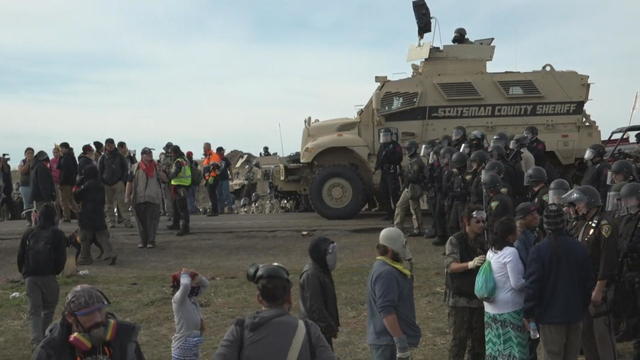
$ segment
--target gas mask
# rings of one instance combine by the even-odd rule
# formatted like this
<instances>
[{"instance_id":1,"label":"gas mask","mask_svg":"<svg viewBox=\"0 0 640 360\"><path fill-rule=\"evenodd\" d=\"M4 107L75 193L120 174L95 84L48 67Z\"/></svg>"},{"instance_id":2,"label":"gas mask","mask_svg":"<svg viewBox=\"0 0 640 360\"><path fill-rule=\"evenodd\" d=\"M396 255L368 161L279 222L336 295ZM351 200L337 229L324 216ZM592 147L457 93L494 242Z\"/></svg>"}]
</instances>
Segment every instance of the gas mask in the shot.
<instances>
[{"instance_id":1,"label":"gas mask","mask_svg":"<svg viewBox=\"0 0 640 360\"><path fill-rule=\"evenodd\" d=\"M91 351L91 349L98 348L104 344L113 340L116 334L116 320L110 319L105 322L99 322L86 329L85 330L81 324L80 326L84 330L81 332L76 332L69 336L68 340L74 347L83 352Z\"/></svg>"},{"instance_id":2,"label":"gas mask","mask_svg":"<svg viewBox=\"0 0 640 360\"><path fill-rule=\"evenodd\" d=\"M335 269L337 265L337 247L334 241L329 246L327 250L326 256L326 260L328 268L331 271L335 270Z\"/></svg>"}]
</instances>

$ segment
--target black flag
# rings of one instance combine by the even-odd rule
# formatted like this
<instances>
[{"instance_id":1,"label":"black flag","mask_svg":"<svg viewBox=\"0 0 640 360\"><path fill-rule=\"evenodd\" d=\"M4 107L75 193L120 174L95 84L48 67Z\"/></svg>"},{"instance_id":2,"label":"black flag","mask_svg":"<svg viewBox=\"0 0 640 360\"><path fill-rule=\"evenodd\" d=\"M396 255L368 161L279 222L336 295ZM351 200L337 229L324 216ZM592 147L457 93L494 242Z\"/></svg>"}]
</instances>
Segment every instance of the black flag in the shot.
<instances>
[{"instance_id":1,"label":"black flag","mask_svg":"<svg viewBox=\"0 0 640 360\"><path fill-rule=\"evenodd\" d=\"M418 29L418 34L420 39L422 39L424 35L431 32L431 18L430 11L427 5L425 0L413 0L413 9Z\"/></svg>"}]
</instances>

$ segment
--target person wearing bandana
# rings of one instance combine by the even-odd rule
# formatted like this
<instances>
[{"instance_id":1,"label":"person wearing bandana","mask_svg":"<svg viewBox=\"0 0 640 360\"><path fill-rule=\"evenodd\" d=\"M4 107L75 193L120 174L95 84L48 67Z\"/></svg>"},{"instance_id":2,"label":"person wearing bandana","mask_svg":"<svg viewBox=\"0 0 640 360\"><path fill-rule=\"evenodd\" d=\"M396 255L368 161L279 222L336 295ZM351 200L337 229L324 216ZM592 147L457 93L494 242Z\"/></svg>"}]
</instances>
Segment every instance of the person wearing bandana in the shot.
<instances>
[{"instance_id":1,"label":"person wearing bandana","mask_svg":"<svg viewBox=\"0 0 640 360\"><path fill-rule=\"evenodd\" d=\"M311 262L304 267L300 277L300 313L302 319L309 319L318 325L328 344L332 347L332 339L337 338L340 326L336 292L332 274L336 267L337 263L337 247L335 242L325 237L318 237L311 241L308 251Z\"/></svg>"},{"instance_id":2,"label":"person wearing bandana","mask_svg":"<svg viewBox=\"0 0 640 360\"><path fill-rule=\"evenodd\" d=\"M174 294L172 300L176 332L172 339L172 360L195 360L199 359L199 352L200 346L203 342L204 322L197 298L209 285L208 280L203 276L193 271L182 269L182 271L172 275L172 283L171 287Z\"/></svg>"},{"instance_id":3,"label":"person wearing bandana","mask_svg":"<svg viewBox=\"0 0 640 360\"><path fill-rule=\"evenodd\" d=\"M117 320L114 314L106 311L110 303L104 293L95 287L84 284L75 287L70 291L66 298L61 320L50 327L45 337L33 353L32 359L37 360L144 360L145 358L139 345L137 338L139 330L138 326L129 322Z\"/></svg>"},{"instance_id":4,"label":"person wearing bandana","mask_svg":"<svg viewBox=\"0 0 640 360\"><path fill-rule=\"evenodd\" d=\"M416 321L415 305L413 287L413 274L411 270L412 255L406 244L407 240L401 230L391 227L381 231L376 249L378 254L368 277L367 324L367 342L370 348L371 359L380 360L411 359L411 349L418 347L421 337L421 330ZM405 267L405 261L409 263L409 267Z\"/></svg>"}]
</instances>

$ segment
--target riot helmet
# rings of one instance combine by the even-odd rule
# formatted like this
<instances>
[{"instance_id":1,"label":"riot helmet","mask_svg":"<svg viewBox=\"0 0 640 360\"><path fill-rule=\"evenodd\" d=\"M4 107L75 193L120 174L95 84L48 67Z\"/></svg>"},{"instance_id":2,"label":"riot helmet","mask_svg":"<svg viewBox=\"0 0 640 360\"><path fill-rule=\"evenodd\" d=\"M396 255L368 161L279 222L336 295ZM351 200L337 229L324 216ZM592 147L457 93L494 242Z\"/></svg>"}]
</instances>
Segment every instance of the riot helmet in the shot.
<instances>
[{"instance_id":1,"label":"riot helmet","mask_svg":"<svg viewBox=\"0 0 640 360\"><path fill-rule=\"evenodd\" d=\"M474 130L470 135L469 137L469 141L472 147L472 150L476 150L483 149L485 144L485 135L482 131L478 130Z\"/></svg>"},{"instance_id":2,"label":"riot helmet","mask_svg":"<svg viewBox=\"0 0 640 360\"><path fill-rule=\"evenodd\" d=\"M456 151L453 147L447 146L445 148L444 146L440 152L440 161L444 164L449 164L451 157Z\"/></svg>"},{"instance_id":3,"label":"riot helmet","mask_svg":"<svg viewBox=\"0 0 640 360\"><path fill-rule=\"evenodd\" d=\"M451 146L452 142L452 140L451 136L447 135L443 135L440 140L440 144L443 146Z\"/></svg>"},{"instance_id":4,"label":"riot helmet","mask_svg":"<svg viewBox=\"0 0 640 360\"><path fill-rule=\"evenodd\" d=\"M503 145L499 144L494 144L490 146L488 150L491 158L494 160L498 160L502 159L507 156L506 155L506 151Z\"/></svg>"},{"instance_id":5,"label":"riot helmet","mask_svg":"<svg viewBox=\"0 0 640 360\"><path fill-rule=\"evenodd\" d=\"M504 165L499 161L495 160L491 160L489 161L488 161L485 167L485 170L496 173L497 174L502 177L504 174L504 169L505 171Z\"/></svg>"},{"instance_id":6,"label":"riot helmet","mask_svg":"<svg viewBox=\"0 0 640 360\"><path fill-rule=\"evenodd\" d=\"M418 143L415 141L409 141L406 146L407 155L410 156L411 156L417 153L418 147Z\"/></svg>"},{"instance_id":7,"label":"riot helmet","mask_svg":"<svg viewBox=\"0 0 640 360\"><path fill-rule=\"evenodd\" d=\"M588 185L582 185L584 186L579 186L571 190L564 195L561 200L563 204L568 205L577 205L581 203L586 203L587 208L595 208L601 206L602 204L599 192L592 186Z\"/></svg>"},{"instance_id":8,"label":"riot helmet","mask_svg":"<svg viewBox=\"0 0 640 360\"><path fill-rule=\"evenodd\" d=\"M623 203L623 205L627 210L628 213L635 214L640 208L640 183L626 183L620 191L620 197Z\"/></svg>"},{"instance_id":9,"label":"riot helmet","mask_svg":"<svg viewBox=\"0 0 640 360\"><path fill-rule=\"evenodd\" d=\"M584 158L585 161L592 161L593 159L600 158L604 158L604 157L606 153L605 147L601 144L597 143L599 144L593 144L588 147L585 153Z\"/></svg>"},{"instance_id":10,"label":"riot helmet","mask_svg":"<svg viewBox=\"0 0 640 360\"><path fill-rule=\"evenodd\" d=\"M503 132L497 132L492 138L490 145L502 145L500 146L505 147L507 146L509 141L508 138L507 134Z\"/></svg>"},{"instance_id":11,"label":"riot helmet","mask_svg":"<svg viewBox=\"0 0 640 360\"><path fill-rule=\"evenodd\" d=\"M633 178L635 178L635 172L634 165L630 161L622 159L623 160L618 160L614 162L610 170L613 175L613 179L612 179L614 183L618 183L624 181L628 181ZM617 175L621 175L618 181L616 178Z\"/></svg>"},{"instance_id":12,"label":"riot helmet","mask_svg":"<svg viewBox=\"0 0 640 360\"><path fill-rule=\"evenodd\" d=\"M511 150L521 149L522 148L527 146L529 142L529 139L524 135L516 135L511 141L509 146Z\"/></svg>"},{"instance_id":13,"label":"riot helmet","mask_svg":"<svg viewBox=\"0 0 640 360\"><path fill-rule=\"evenodd\" d=\"M493 172L483 171L481 181L482 179L482 185L484 189L488 192L498 192L502 189L503 185L502 181L499 175Z\"/></svg>"},{"instance_id":14,"label":"riot helmet","mask_svg":"<svg viewBox=\"0 0 640 360\"><path fill-rule=\"evenodd\" d=\"M620 194L621 190L626 183L618 183L611 186L607 194L607 197L605 205L605 210L612 213L616 217L626 214L625 208L622 204L622 200Z\"/></svg>"},{"instance_id":15,"label":"riot helmet","mask_svg":"<svg viewBox=\"0 0 640 360\"><path fill-rule=\"evenodd\" d=\"M489 155L486 151L482 150L478 150L473 152L469 158L469 162L470 162L472 167L480 167L486 164L489 159Z\"/></svg>"},{"instance_id":16,"label":"riot helmet","mask_svg":"<svg viewBox=\"0 0 640 360\"><path fill-rule=\"evenodd\" d=\"M525 175L525 185L532 185L535 183L546 183L547 179L547 177L546 170L543 168L538 166L534 166L527 170L527 171Z\"/></svg>"},{"instance_id":17,"label":"riot helmet","mask_svg":"<svg viewBox=\"0 0 640 360\"><path fill-rule=\"evenodd\" d=\"M461 27L459 28L458 28L454 31L454 35L452 39L452 43L455 44L464 44L467 39L466 38L467 34L466 29L465 29Z\"/></svg>"},{"instance_id":18,"label":"riot helmet","mask_svg":"<svg viewBox=\"0 0 640 360\"><path fill-rule=\"evenodd\" d=\"M559 178L552 181L549 187L549 203L560 204L562 196L567 193L570 189L569 183L565 179Z\"/></svg>"},{"instance_id":19,"label":"riot helmet","mask_svg":"<svg viewBox=\"0 0 640 360\"><path fill-rule=\"evenodd\" d=\"M537 138L538 134L538 130L537 127L533 126L529 126L527 127L526 127L523 133L529 140L530 141L532 141Z\"/></svg>"},{"instance_id":20,"label":"riot helmet","mask_svg":"<svg viewBox=\"0 0 640 360\"><path fill-rule=\"evenodd\" d=\"M452 135L452 139L453 141L457 141L466 137L466 129L462 126L456 126L453 130Z\"/></svg>"},{"instance_id":21,"label":"riot helmet","mask_svg":"<svg viewBox=\"0 0 640 360\"><path fill-rule=\"evenodd\" d=\"M379 134L380 138L380 140L379 138L381 144L391 143L393 135L391 129L389 128L382 128Z\"/></svg>"},{"instance_id":22,"label":"riot helmet","mask_svg":"<svg viewBox=\"0 0 640 360\"><path fill-rule=\"evenodd\" d=\"M468 159L467 155L461 152L455 152L451 157L451 167L458 169L462 168L466 168Z\"/></svg>"},{"instance_id":23,"label":"riot helmet","mask_svg":"<svg viewBox=\"0 0 640 360\"><path fill-rule=\"evenodd\" d=\"M436 145L430 153L428 163L431 164L438 162L441 150L442 150L442 146L438 144L439 145Z\"/></svg>"}]
</instances>

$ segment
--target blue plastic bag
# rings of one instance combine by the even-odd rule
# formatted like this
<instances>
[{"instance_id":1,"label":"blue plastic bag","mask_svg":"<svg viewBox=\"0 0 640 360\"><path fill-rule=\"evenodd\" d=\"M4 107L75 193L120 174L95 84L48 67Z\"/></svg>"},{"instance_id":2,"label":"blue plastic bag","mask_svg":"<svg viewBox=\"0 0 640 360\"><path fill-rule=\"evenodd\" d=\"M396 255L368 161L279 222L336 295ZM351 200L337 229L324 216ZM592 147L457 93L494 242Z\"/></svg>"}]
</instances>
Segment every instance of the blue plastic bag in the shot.
<instances>
[{"instance_id":1,"label":"blue plastic bag","mask_svg":"<svg viewBox=\"0 0 640 360\"><path fill-rule=\"evenodd\" d=\"M487 302L491 302L495 296L496 290L496 285L492 269L490 260L486 260L480 268L476 277L474 292L478 299Z\"/></svg>"}]
</instances>

